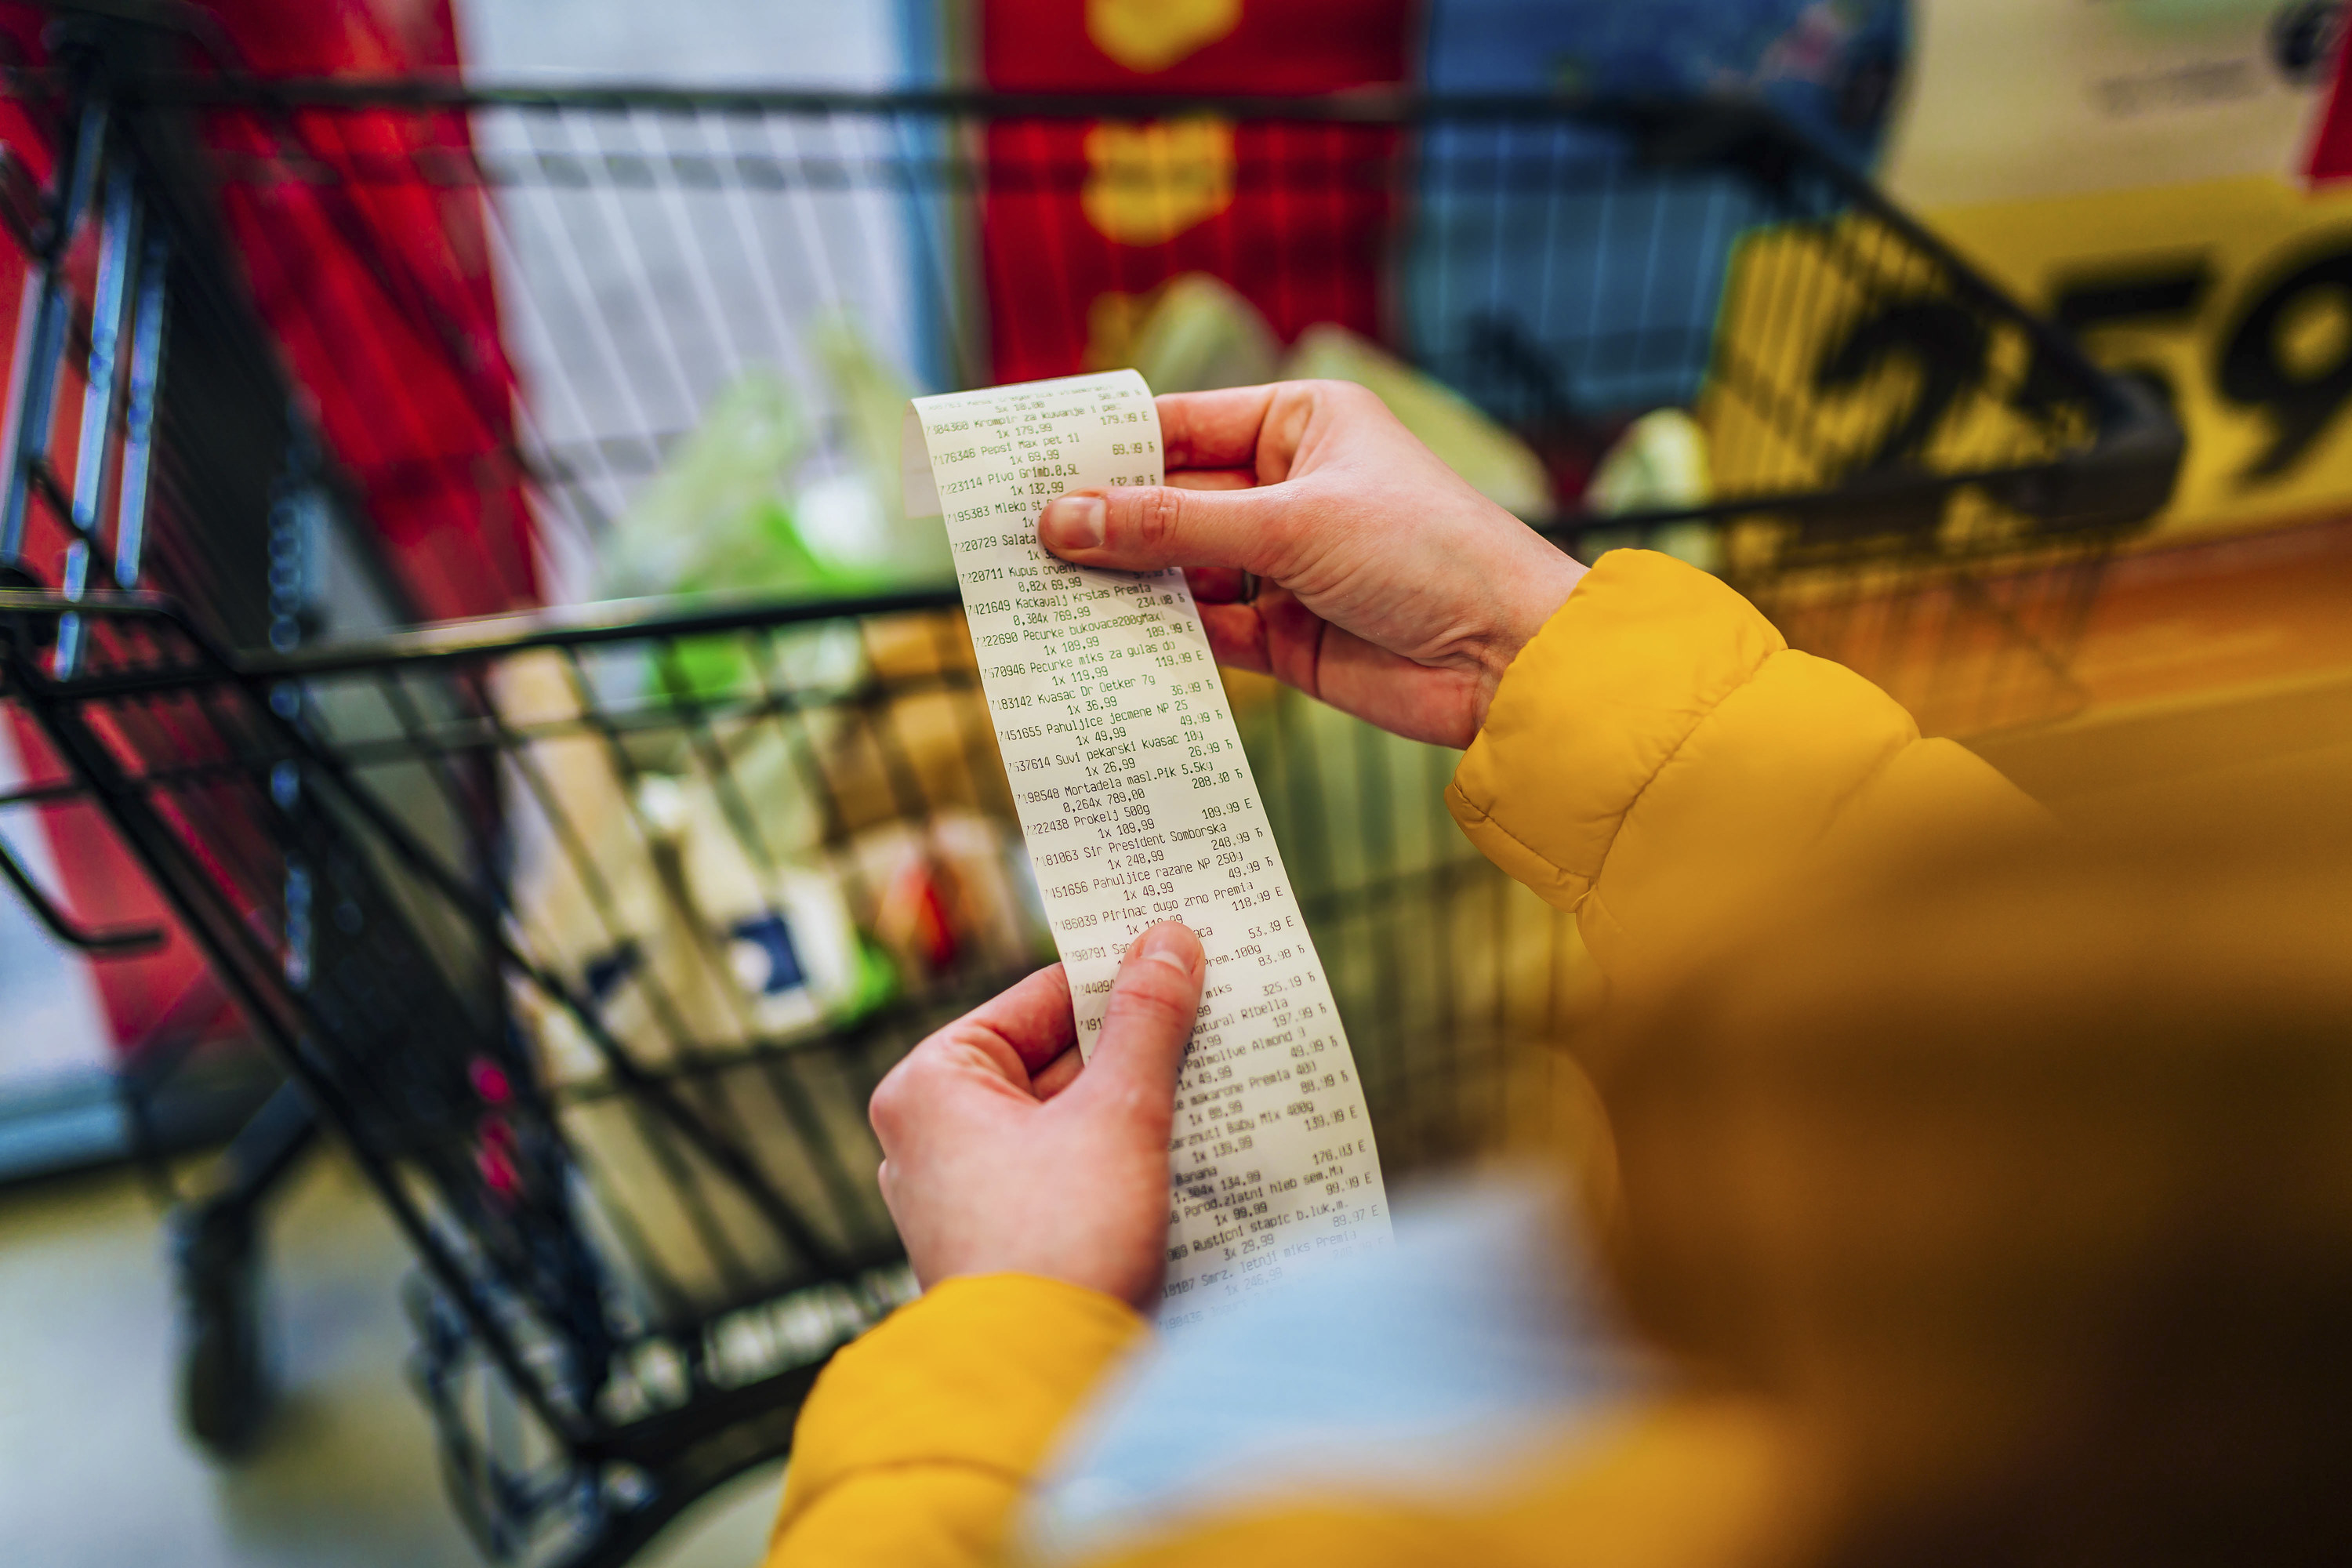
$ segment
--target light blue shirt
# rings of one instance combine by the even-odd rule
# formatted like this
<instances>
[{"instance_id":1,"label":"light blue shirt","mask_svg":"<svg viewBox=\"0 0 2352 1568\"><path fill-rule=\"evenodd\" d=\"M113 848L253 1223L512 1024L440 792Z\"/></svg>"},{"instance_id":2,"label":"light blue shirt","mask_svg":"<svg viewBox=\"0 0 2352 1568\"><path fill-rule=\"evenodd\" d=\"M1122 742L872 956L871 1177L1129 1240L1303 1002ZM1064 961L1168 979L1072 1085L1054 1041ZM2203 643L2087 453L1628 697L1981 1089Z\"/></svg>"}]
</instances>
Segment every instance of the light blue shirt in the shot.
<instances>
[{"instance_id":1,"label":"light blue shirt","mask_svg":"<svg viewBox=\"0 0 2352 1568\"><path fill-rule=\"evenodd\" d=\"M1566 1206L1538 1183L1490 1179L1427 1189L1395 1205L1394 1245L1344 1257L1152 1345L1118 1376L1066 1436L1024 1520L1024 1544L1043 1563L1097 1554L1195 1516L1284 1496L1445 1499L1494 1481L1543 1441L1566 1433L1642 1375L1633 1354L1612 1323Z\"/></svg>"}]
</instances>

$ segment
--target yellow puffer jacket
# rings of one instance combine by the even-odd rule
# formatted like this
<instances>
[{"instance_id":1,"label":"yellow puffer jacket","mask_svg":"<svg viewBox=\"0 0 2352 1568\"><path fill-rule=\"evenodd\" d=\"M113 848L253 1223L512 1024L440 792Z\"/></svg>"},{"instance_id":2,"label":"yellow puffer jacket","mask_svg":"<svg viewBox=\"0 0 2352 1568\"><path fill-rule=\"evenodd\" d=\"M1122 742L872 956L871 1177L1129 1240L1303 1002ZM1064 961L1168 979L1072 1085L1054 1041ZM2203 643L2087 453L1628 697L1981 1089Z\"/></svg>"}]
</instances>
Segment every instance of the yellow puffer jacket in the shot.
<instances>
[{"instance_id":1,"label":"yellow puffer jacket","mask_svg":"<svg viewBox=\"0 0 2352 1568\"><path fill-rule=\"evenodd\" d=\"M1451 812L1485 855L1558 907L1574 911L1590 951L1614 984L1674 966L1717 925L1839 858L1872 855L1892 838L2000 827L2035 810L1988 765L1950 742L1922 740L1903 709L1853 672L1789 648L1761 614L1716 580L1658 554L1622 551L1605 556L1506 674L1487 720L1446 791ZM1054 1280L1010 1275L946 1281L834 1358L804 1406L770 1559L772 1568L871 1563L913 1568L996 1562L1024 1490L1075 1409L1149 1326L1121 1302ZM1812 1493L1803 1461L1769 1411L1718 1398L1631 1407L1449 1509L1301 1500L1189 1528L1118 1562L1206 1564L1534 1563L1697 1568L1764 1560L1801 1524Z\"/></svg>"}]
</instances>

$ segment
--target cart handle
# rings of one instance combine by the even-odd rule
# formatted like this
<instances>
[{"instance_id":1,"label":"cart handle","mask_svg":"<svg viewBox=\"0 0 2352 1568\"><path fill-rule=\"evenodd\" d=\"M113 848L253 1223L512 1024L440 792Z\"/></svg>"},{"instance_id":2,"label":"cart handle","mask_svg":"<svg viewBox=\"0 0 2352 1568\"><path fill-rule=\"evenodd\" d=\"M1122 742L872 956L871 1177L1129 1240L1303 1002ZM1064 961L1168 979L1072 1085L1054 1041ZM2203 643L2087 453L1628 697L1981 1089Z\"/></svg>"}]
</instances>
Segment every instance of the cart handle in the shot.
<instances>
[{"instance_id":1,"label":"cart handle","mask_svg":"<svg viewBox=\"0 0 2352 1568\"><path fill-rule=\"evenodd\" d=\"M29 873L4 837L0 837L0 879L5 879L45 929L58 941L99 959L134 956L162 948L167 936L160 926L86 929L78 925L54 903Z\"/></svg>"}]
</instances>

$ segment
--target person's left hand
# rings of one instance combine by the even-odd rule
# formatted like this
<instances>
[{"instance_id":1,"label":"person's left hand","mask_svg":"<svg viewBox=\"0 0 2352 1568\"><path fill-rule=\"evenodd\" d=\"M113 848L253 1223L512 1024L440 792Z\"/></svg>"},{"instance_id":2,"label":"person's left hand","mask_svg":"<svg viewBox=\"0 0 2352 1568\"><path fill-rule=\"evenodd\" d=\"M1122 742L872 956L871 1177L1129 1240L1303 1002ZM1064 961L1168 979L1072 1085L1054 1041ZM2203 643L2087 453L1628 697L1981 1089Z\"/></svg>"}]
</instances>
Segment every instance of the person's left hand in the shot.
<instances>
[{"instance_id":1,"label":"person's left hand","mask_svg":"<svg viewBox=\"0 0 2352 1568\"><path fill-rule=\"evenodd\" d=\"M1205 962L1198 939L1180 922L1166 921L1139 935L1123 958L1092 1060L1081 1068L1066 973L1060 964L1040 971L923 1041L880 1082L870 1101L869 1117L885 1152L879 1185L924 1288L953 1276L1012 1271L1035 1274L1104 1291L1146 1310L1156 1301L1163 1276L1170 1199L1168 1154L1175 1083L1201 998Z\"/></svg>"}]
</instances>

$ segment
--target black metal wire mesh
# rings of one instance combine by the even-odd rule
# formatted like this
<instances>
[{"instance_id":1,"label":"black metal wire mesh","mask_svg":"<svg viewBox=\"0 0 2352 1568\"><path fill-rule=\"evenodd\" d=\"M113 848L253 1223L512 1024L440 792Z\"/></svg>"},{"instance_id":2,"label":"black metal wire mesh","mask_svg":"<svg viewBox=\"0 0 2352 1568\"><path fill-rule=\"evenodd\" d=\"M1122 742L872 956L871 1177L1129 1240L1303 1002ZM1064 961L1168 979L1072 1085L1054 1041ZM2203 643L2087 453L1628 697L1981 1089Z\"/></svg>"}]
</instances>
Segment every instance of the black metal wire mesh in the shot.
<instances>
[{"instance_id":1,"label":"black metal wire mesh","mask_svg":"<svg viewBox=\"0 0 2352 1568\"><path fill-rule=\"evenodd\" d=\"M485 1538L517 1550L608 1521L583 1515L577 1447L646 1443L646 1468L596 1473L642 1503L692 1444L755 1416L774 1428L822 1355L904 1293L863 1107L879 1076L924 1030L1051 956L960 617L942 608L828 606L460 626L305 655L230 660L152 600L89 600L87 649L70 683L26 675L16 696L97 794L383 1191L428 1260L419 1371ZM1472 855L1433 803L1449 758L1380 736L1317 706L1254 688L1243 694L1244 726L1353 1038L1387 1164L1397 1173L1475 1147L1498 1117L1508 1049L1549 1032L1566 922Z\"/></svg>"},{"instance_id":2,"label":"black metal wire mesh","mask_svg":"<svg viewBox=\"0 0 2352 1568\"><path fill-rule=\"evenodd\" d=\"M1551 501L1528 518L1587 555L1619 542L1666 544L1721 570L1807 645L1889 681L1933 729L1961 732L2062 711L2079 697L2063 672L2105 553L2163 498L2173 461L2164 420L1989 287L1842 167L1740 104L1376 101L1308 105L1206 100L1152 105L1132 141L1100 140L1134 105L975 98L289 87L262 99L190 85L228 209L263 208L284 188L332 192L362 228L419 191L477 193L520 395L511 455L557 560L583 560L730 387L770 366L810 415L812 471L876 467L874 417L827 362L843 323L931 384L964 385L1108 365L1129 347L1115 324L1192 272L1236 281L1280 339L1335 320L1386 338L1524 440L1546 469ZM1581 499L1595 463L1634 416L1664 405L1691 408L1711 446L1708 492L1612 518ZM374 302L428 343L451 339L426 291L391 281ZM297 266L317 236L261 226L273 268Z\"/></svg>"}]
</instances>

